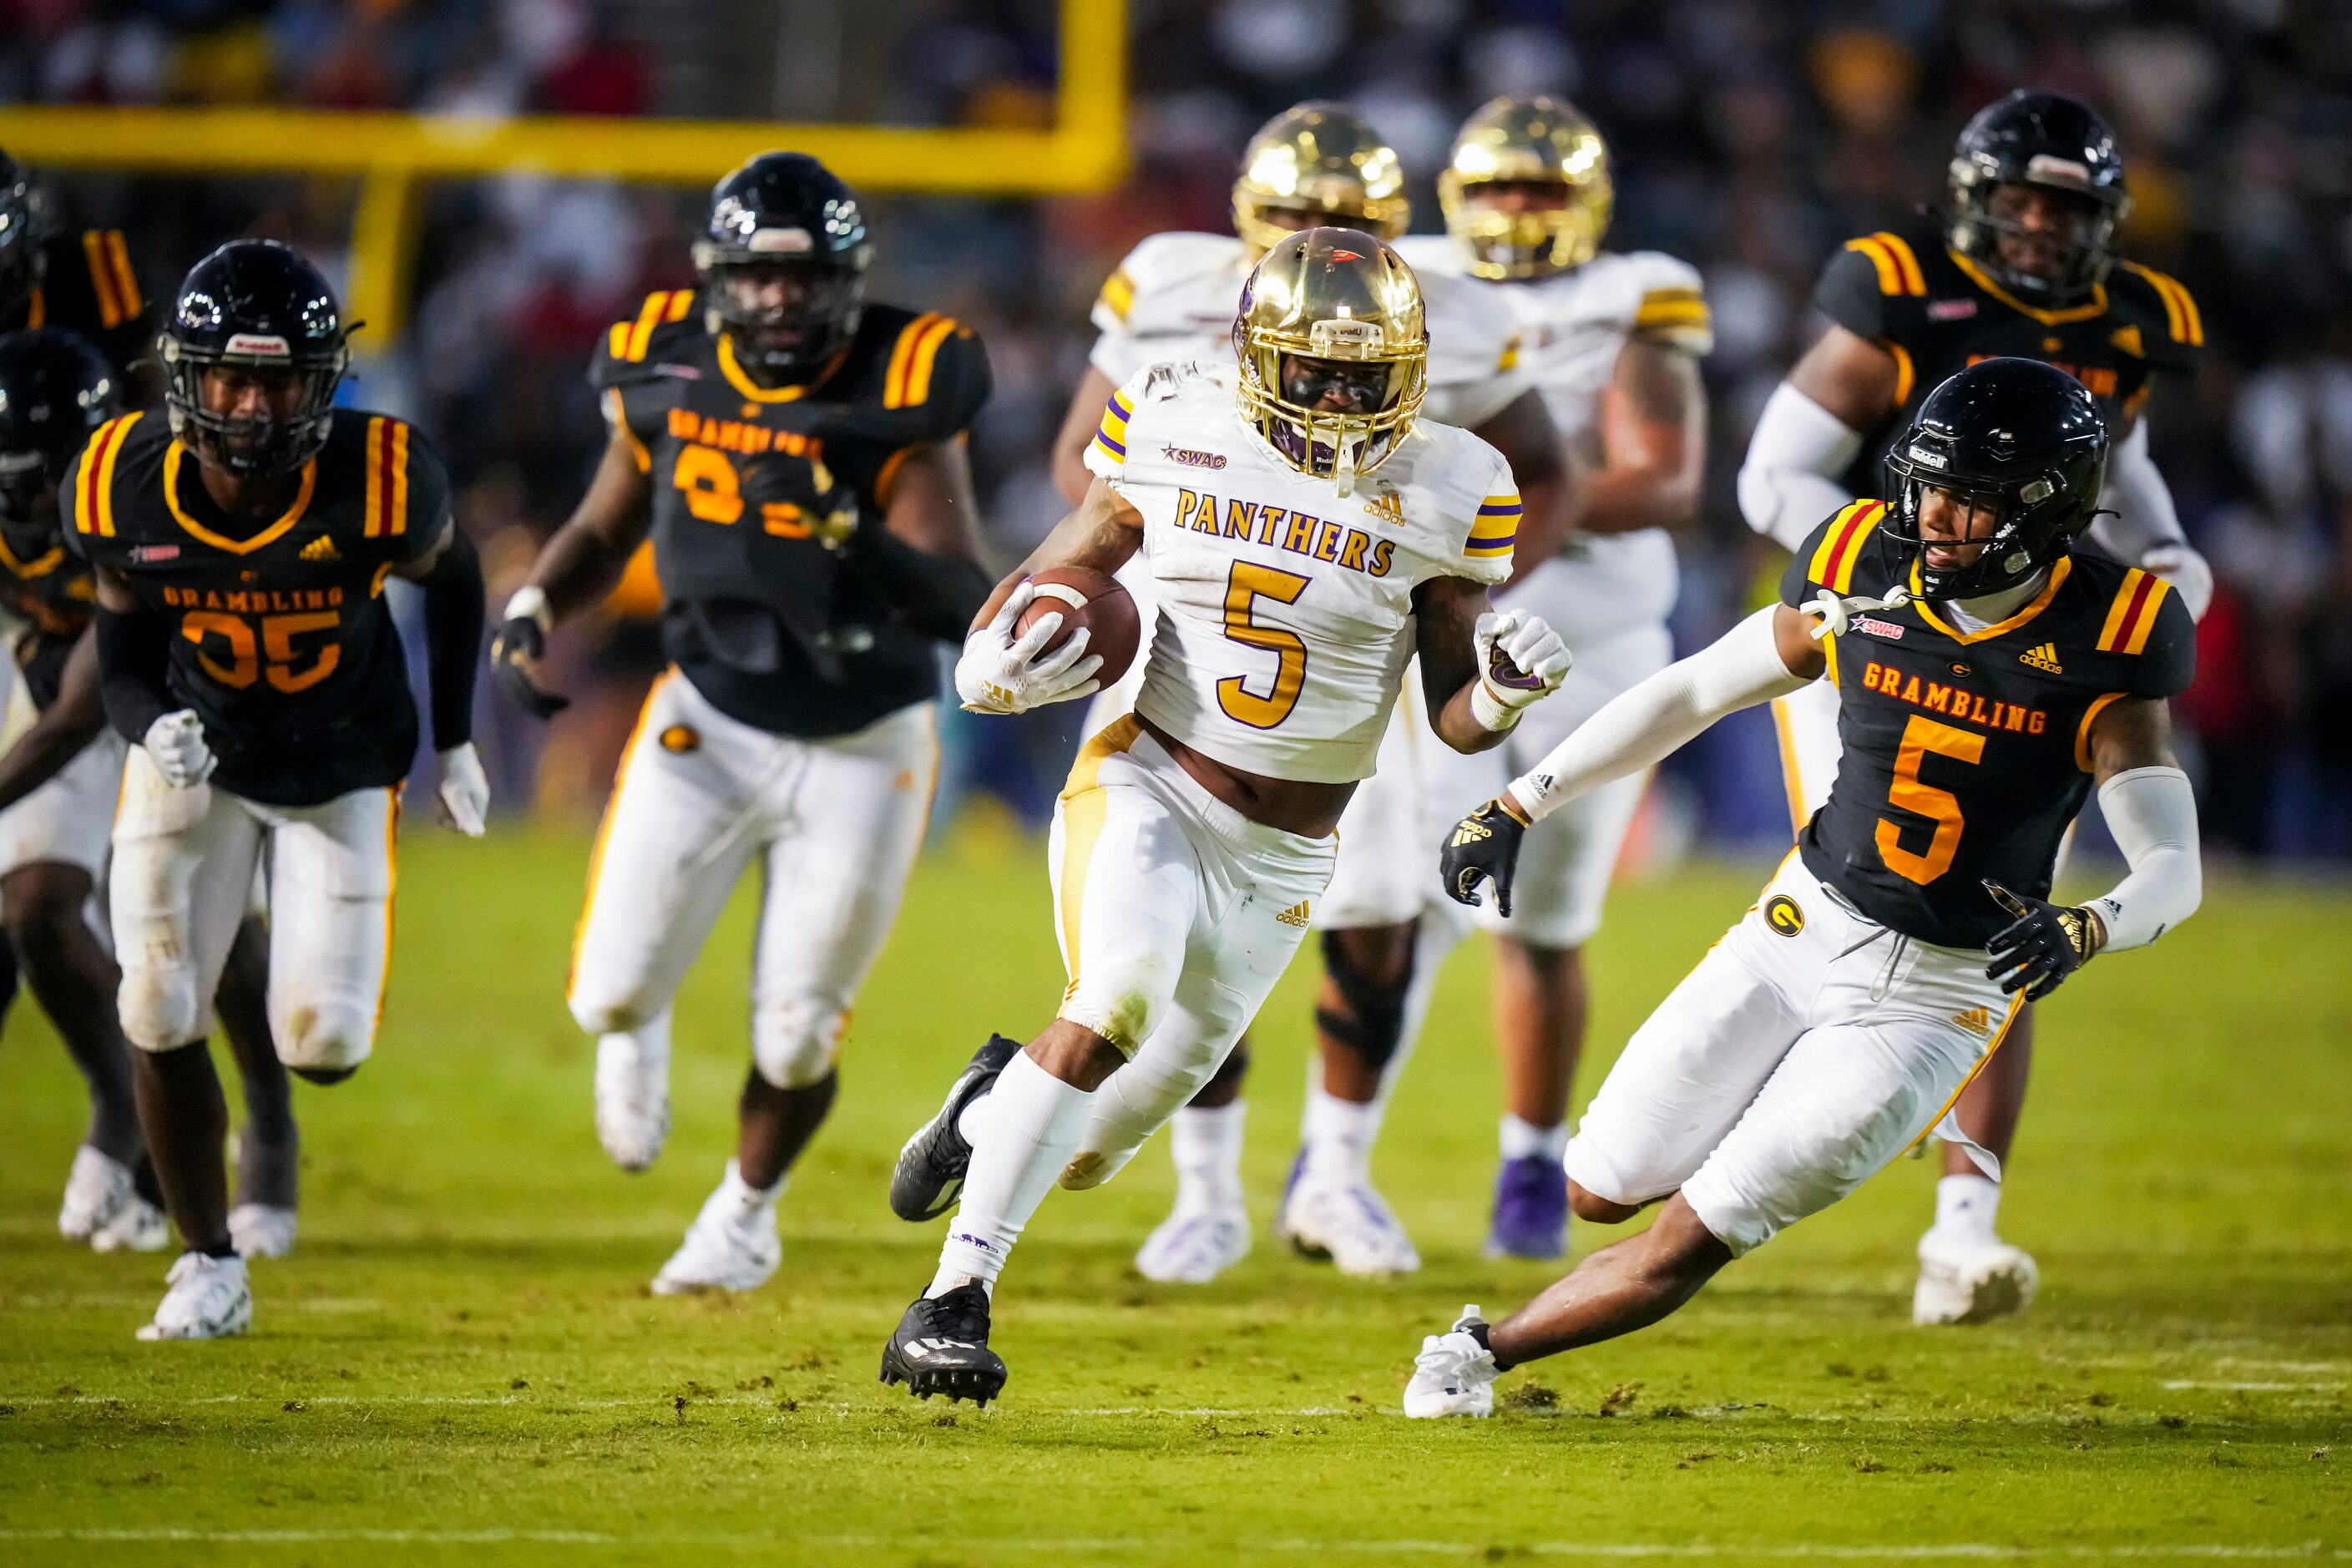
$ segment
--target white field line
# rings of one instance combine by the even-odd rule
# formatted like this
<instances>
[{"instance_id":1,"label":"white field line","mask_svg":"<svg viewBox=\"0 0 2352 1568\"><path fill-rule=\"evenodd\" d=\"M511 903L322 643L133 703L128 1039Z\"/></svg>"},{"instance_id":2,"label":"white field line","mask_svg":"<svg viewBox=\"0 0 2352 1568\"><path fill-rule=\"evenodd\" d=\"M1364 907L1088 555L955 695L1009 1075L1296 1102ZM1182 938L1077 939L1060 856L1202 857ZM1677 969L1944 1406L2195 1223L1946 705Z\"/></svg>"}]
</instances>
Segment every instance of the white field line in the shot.
<instances>
[{"instance_id":1,"label":"white field line","mask_svg":"<svg viewBox=\"0 0 2352 1568\"><path fill-rule=\"evenodd\" d=\"M1880 1543L1832 1542L1649 1542L1538 1541L1510 1543L1505 1551L1553 1557L1794 1559L1852 1561L2082 1559L2348 1561L2352 1551L2312 1542L2284 1546L2190 1542L2154 1545L2028 1544L1983 1542ZM635 1551L677 1546L769 1547L787 1543L800 1550L881 1551L921 1544L917 1538L870 1534L735 1533L688 1532L626 1535L569 1530L247 1530L159 1527L16 1530L0 1529L0 1541L217 1544L317 1544L347 1543L446 1545L558 1544L614 1547ZM1405 1539L1301 1538L1252 1541L1253 1554L1488 1557L1497 1543ZM1180 1540L1122 1536L1118 1538L966 1538L959 1543L1001 1552L1076 1554L1158 1555Z\"/></svg>"},{"instance_id":2,"label":"white field line","mask_svg":"<svg viewBox=\"0 0 2352 1568\"><path fill-rule=\"evenodd\" d=\"M2168 1390L2208 1390L2264 1392L2328 1392L2343 1390L2347 1385L2344 1382L2285 1382L2184 1380L2166 1380L2160 1386Z\"/></svg>"}]
</instances>

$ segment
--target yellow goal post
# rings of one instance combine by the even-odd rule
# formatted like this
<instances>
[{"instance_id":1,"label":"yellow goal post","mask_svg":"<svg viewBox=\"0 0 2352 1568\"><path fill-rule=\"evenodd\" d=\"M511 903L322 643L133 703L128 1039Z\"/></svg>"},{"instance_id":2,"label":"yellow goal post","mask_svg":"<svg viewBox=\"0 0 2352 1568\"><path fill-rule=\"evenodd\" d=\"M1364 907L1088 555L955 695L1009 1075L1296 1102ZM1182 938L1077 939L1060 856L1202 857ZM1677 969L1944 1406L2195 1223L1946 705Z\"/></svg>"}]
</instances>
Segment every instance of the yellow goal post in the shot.
<instances>
[{"instance_id":1,"label":"yellow goal post","mask_svg":"<svg viewBox=\"0 0 2352 1568\"><path fill-rule=\"evenodd\" d=\"M352 175L359 180L346 309L362 325L353 342L362 353L382 353L397 338L404 321L422 181L509 173L677 184L706 184L757 152L783 148L814 154L854 187L875 190L1004 195L1055 195L1108 188L1125 174L1126 0L1061 0L1055 114L1050 129L932 128L578 116L457 117L393 112L245 108L137 108L27 105L0 107L0 146L28 166L104 167L196 174L287 173Z\"/></svg>"}]
</instances>

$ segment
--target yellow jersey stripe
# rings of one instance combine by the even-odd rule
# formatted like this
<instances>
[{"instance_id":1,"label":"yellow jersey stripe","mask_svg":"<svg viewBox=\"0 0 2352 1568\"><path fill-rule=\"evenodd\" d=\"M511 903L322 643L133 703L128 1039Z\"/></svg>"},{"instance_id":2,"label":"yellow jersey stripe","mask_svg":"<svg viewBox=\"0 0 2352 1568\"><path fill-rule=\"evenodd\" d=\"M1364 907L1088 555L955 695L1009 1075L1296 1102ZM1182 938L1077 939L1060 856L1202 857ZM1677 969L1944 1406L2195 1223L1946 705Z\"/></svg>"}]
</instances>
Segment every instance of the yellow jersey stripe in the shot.
<instances>
[{"instance_id":1,"label":"yellow jersey stripe","mask_svg":"<svg viewBox=\"0 0 2352 1568\"><path fill-rule=\"evenodd\" d=\"M389 422L390 448L388 465L391 491L388 507L388 534L394 536L404 535L406 528L409 495L408 480L409 427L404 421L393 420Z\"/></svg>"},{"instance_id":2,"label":"yellow jersey stripe","mask_svg":"<svg viewBox=\"0 0 2352 1568\"><path fill-rule=\"evenodd\" d=\"M664 315L664 321L673 323L685 320L690 310L695 297L695 291L690 289L674 290Z\"/></svg>"},{"instance_id":3,"label":"yellow jersey stripe","mask_svg":"<svg viewBox=\"0 0 2352 1568\"><path fill-rule=\"evenodd\" d=\"M2126 637L2122 651L2128 655L2137 655L2142 653L2158 616L2162 600L2170 591L2170 585L2161 578L2150 575L2151 589L2145 596L2144 601Z\"/></svg>"},{"instance_id":4,"label":"yellow jersey stripe","mask_svg":"<svg viewBox=\"0 0 2352 1568\"><path fill-rule=\"evenodd\" d=\"M134 414L110 419L94 432L84 450L78 478L78 500L75 521L78 531L110 537L114 531L111 511L111 479L114 452L131 424L141 416Z\"/></svg>"},{"instance_id":5,"label":"yellow jersey stripe","mask_svg":"<svg viewBox=\"0 0 2352 1568\"><path fill-rule=\"evenodd\" d=\"M2094 771L2090 749L2090 733L2095 721L2105 709L2126 695L2123 691L2102 694L2088 705L2079 724L2074 742L2074 759L2079 771L2087 773Z\"/></svg>"},{"instance_id":6,"label":"yellow jersey stripe","mask_svg":"<svg viewBox=\"0 0 2352 1568\"><path fill-rule=\"evenodd\" d=\"M1519 334L1514 332L1507 340L1498 357L1496 366L1496 374L1517 368L1520 361L1521 341Z\"/></svg>"},{"instance_id":7,"label":"yellow jersey stripe","mask_svg":"<svg viewBox=\"0 0 2352 1568\"><path fill-rule=\"evenodd\" d=\"M1901 274L1894 257L1873 237L1856 237L1846 242L1844 248L1863 254L1874 264L1881 294L1895 295L1903 292Z\"/></svg>"},{"instance_id":8,"label":"yellow jersey stripe","mask_svg":"<svg viewBox=\"0 0 2352 1568\"><path fill-rule=\"evenodd\" d=\"M651 334L667 309L670 291L657 291L647 296L625 341L620 357L632 363L642 362L648 349Z\"/></svg>"},{"instance_id":9,"label":"yellow jersey stripe","mask_svg":"<svg viewBox=\"0 0 2352 1568\"><path fill-rule=\"evenodd\" d=\"M1888 350L1895 360L1897 371L1897 383L1894 396L1894 405L1898 408L1906 405L1916 383L1916 372L1912 357L1901 344L1889 340L1880 340L1881 346Z\"/></svg>"},{"instance_id":10,"label":"yellow jersey stripe","mask_svg":"<svg viewBox=\"0 0 2352 1568\"><path fill-rule=\"evenodd\" d=\"M2119 649L2132 612L2142 595L2142 586L2148 574L2140 569L2128 569L2118 588L2095 646L2100 652L2114 652Z\"/></svg>"},{"instance_id":11,"label":"yellow jersey stripe","mask_svg":"<svg viewBox=\"0 0 2352 1568\"><path fill-rule=\"evenodd\" d=\"M1122 268L1114 271L1103 285L1099 294L1099 301L1108 308L1124 324L1132 307L1134 297L1134 285Z\"/></svg>"},{"instance_id":12,"label":"yellow jersey stripe","mask_svg":"<svg viewBox=\"0 0 2352 1568\"><path fill-rule=\"evenodd\" d=\"M107 230L105 234L105 247L116 281L118 295L126 321L135 319L143 308L143 300L139 289L134 270L131 268L124 238L120 230Z\"/></svg>"},{"instance_id":13,"label":"yellow jersey stripe","mask_svg":"<svg viewBox=\"0 0 2352 1568\"><path fill-rule=\"evenodd\" d=\"M885 407L897 408L905 405L904 390L917 345L921 337L937 317L930 312L917 317L903 328L895 342L886 375Z\"/></svg>"},{"instance_id":14,"label":"yellow jersey stripe","mask_svg":"<svg viewBox=\"0 0 2352 1568\"><path fill-rule=\"evenodd\" d=\"M1879 231L1871 237L1888 252L1895 264L1903 292L1914 296L1924 296L1927 290L1923 271L1911 247L1902 237L1890 231Z\"/></svg>"},{"instance_id":15,"label":"yellow jersey stripe","mask_svg":"<svg viewBox=\"0 0 2352 1568\"><path fill-rule=\"evenodd\" d=\"M1832 586L1842 593L1844 587L1838 582L1842 564L1845 579L1851 581L1850 544L1858 548L1859 539L1865 534L1884 503L1874 500L1860 500L1850 504L1832 520L1809 565L1808 578L1820 586Z\"/></svg>"},{"instance_id":16,"label":"yellow jersey stripe","mask_svg":"<svg viewBox=\"0 0 2352 1568\"><path fill-rule=\"evenodd\" d=\"M607 409L612 425L629 451L636 468L642 473L649 473L652 466L650 453L627 423L622 394L617 386L606 390Z\"/></svg>"},{"instance_id":17,"label":"yellow jersey stripe","mask_svg":"<svg viewBox=\"0 0 2352 1568\"><path fill-rule=\"evenodd\" d=\"M102 328L111 329L124 321L124 314L104 250L104 235L102 231L93 229L83 231L82 244L100 311Z\"/></svg>"},{"instance_id":18,"label":"yellow jersey stripe","mask_svg":"<svg viewBox=\"0 0 2352 1568\"><path fill-rule=\"evenodd\" d=\"M917 344L910 366L906 402L908 406L919 406L927 402L938 352L947 339L961 330L959 323L951 318L940 316Z\"/></svg>"},{"instance_id":19,"label":"yellow jersey stripe","mask_svg":"<svg viewBox=\"0 0 2352 1568\"><path fill-rule=\"evenodd\" d=\"M383 532L384 416L373 416L368 421L364 443L365 476L363 515L363 536L369 538L380 537Z\"/></svg>"},{"instance_id":20,"label":"yellow jersey stripe","mask_svg":"<svg viewBox=\"0 0 2352 1568\"><path fill-rule=\"evenodd\" d=\"M607 346L608 356L615 360L625 360L630 332L630 323L624 321L614 322L609 330Z\"/></svg>"}]
</instances>

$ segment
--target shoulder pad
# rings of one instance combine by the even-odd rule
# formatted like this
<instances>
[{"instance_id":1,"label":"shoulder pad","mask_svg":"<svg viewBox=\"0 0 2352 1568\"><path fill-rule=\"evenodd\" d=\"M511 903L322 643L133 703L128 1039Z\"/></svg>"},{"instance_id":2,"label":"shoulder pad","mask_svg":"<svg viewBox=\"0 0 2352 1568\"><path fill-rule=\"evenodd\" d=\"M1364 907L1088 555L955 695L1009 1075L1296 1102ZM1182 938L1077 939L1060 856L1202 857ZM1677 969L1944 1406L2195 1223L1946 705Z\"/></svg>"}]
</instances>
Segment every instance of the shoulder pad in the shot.
<instances>
[{"instance_id":1,"label":"shoulder pad","mask_svg":"<svg viewBox=\"0 0 2352 1568\"><path fill-rule=\"evenodd\" d=\"M2163 336L2176 351L2195 351L2203 347L2204 336L2200 313L2187 288L2168 275L2130 261L2123 261L2109 277L2108 287L2118 303L2138 302L2151 327L2161 321ZM2143 350L2160 346L2146 342L2146 330L2142 332Z\"/></svg>"},{"instance_id":2,"label":"shoulder pad","mask_svg":"<svg viewBox=\"0 0 2352 1568\"><path fill-rule=\"evenodd\" d=\"M336 415L336 437L348 445L361 468L362 492L362 537L428 546L437 538L441 520L447 508L447 485L441 463L430 442L404 420L390 416L341 409Z\"/></svg>"},{"instance_id":3,"label":"shoulder pad","mask_svg":"<svg viewBox=\"0 0 2352 1568\"><path fill-rule=\"evenodd\" d=\"M650 293L633 317L613 323L601 342L592 371L592 382L601 387L636 378L650 361L659 358L656 347L667 349L687 331L700 332L701 325L694 311L695 289L670 289Z\"/></svg>"},{"instance_id":4,"label":"shoulder pad","mask_svg":"<svg viewBox=\"0 0 2352 1568\"><path fill-rule=\"evenodd\" d=\"M1801 562L1805 582L1843 595L1856 591L1856 571L1887 510L1883 500L1863 500L1843 507L1809 537L1795 557L1792 568Z\"/></svg>"},{"instance_id":5,"label":"shoulder pad","mask_svg":"<svg viewBox=\"0 0 2352 1568\"><path fill-rule=\"evenodd\" d=\"M1429 380L1433 387L1489 380L1517 366L1519 342L1517 321L1507 305L1489 287L1459 275L1430 271L1420 275L1429 338Z\"/></svg>"},{"instance_id":6,"label":"shoulder pad","mask_svg":"<svg viewBox=\"0 0 2352 1568\"><path fill-rule=\"evenodd\" d=\"M1696 267L1655 250L1627 253L1622 258L1639 290L1632 324L1633 331L1701 356L1713 348L1711 315L1704 296L1703 279Z\"/></svg>"},{"instance_id":7,"label":"shoulder pad","mask_svg":"<svg viewBox=\"0 0 2352 1568\"><path fill-rule=\"evenodd\" d=\"M111 539L119 532L114 483L120 460L134 432L144 421L144 413L131 413L109 420L94 432L60 482L59 501L71 525L71 531L91 541Z\"/></svg>"},{"instance_id":8,"label":"shoulder pad","mask_svg":"<svg viewBox=\"0 0 2352 1568\"><path fill-rule=\"evenodd\" d=\"M1237 275L1237 265L1244 251L1241 241L1232 237L1193 232L1172 232L1151 236L1139 244L1108 279L1097 301L1096 321L1099 327L1106 313L1112 319L1105 330L1120 328L1139 333L1166 327L1167 318L1184 316L1194 290L1222 283L1226 275ZM1237 303L1239 288L1236 282L1234 292Z\"/></svg>"},{"instance_id":9,"label":"shoulder pad","mask_svg":"<svg viewBox=\"0 0 2352 1568\"><path fill-rule=\"evenodd\" d=\"M2175 596L2168 582L2140 568L2128 568L2109 599L2095 646L2100 652L2137 655L2144 652L2159 619L2159 612L2166 599Z\"/></svg>"},{"instance_id":10,"label":"shoulder pad","mask_svg":"<svg viewBox=\"0 0 2352 1568\"><path fill-rule=\"evenodd\" d=\"M882 407L889 411L923 409L936 416L940 439L967 425L989 395L992 380L984 348L972 329L949 315L927 312L908 317L891 338L879 389Z\"/></svg>"}]
</instances>

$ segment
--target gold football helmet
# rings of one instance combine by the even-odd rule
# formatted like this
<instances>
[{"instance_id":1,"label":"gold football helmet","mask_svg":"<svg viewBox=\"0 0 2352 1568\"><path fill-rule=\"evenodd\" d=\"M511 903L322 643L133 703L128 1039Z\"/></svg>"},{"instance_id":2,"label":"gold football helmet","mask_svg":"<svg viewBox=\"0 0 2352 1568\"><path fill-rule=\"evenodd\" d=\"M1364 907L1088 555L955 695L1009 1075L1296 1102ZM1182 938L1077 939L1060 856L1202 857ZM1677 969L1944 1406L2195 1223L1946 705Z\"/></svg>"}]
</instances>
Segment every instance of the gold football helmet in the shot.
<instances>
[{"instance_id":1,"label":"gold football helmet","mask_svg":"<svg viewBox=\"0 0 2352 1568\"><path fill-rule=\"evenodd\" d=\"M1474 113L1457 134L1448 165L1437 181L1448 231L1470 252L1470 270L1489 279L1527 279L1545 276L1582 265L1594 256L1612 215L1613 191L1605 143L1593 125L1574 107L1555 97L1496 98ZM1558 186L1563 195L1558 205L1512 212L1475 199L1477 186L1492 183Z\"/></svg>"},{"instance_id":2,"label":"gold football helmet","mask_svg":"<svg viewBox=\"0 0 2352 1568\"><path fill-rule=\"evenodd\" d=\"M1411 217L1399 156L1349 107L1334 101L1303 102L1266 123L1249 142L1233 192L1234 230L1255 255L1263 255L1286 235L1317 222L1349 225L1388 240L1404 233ZM1267 216L1271 210L1307 215L1307 222L1280 223Z\"/></svg>"},{"instance_id":3,"label":"gold football helmet","mask_svg":"<svg viewBox=\"0 0 2352 1568\"><path fill-rule=\"evenodd\" d=\"M1234 331L1239 365L1239 406L1283 458L1303 473L1331 478L1342 496L1351 493L1358 476L1380 466L1410 432L1425 393L1427 341L1422 294L1414 274L1392 248L1370 234L1349 228L1318 227L1282 235L1257 264L1245 285Z\"/></svg>"}]
</instances>

